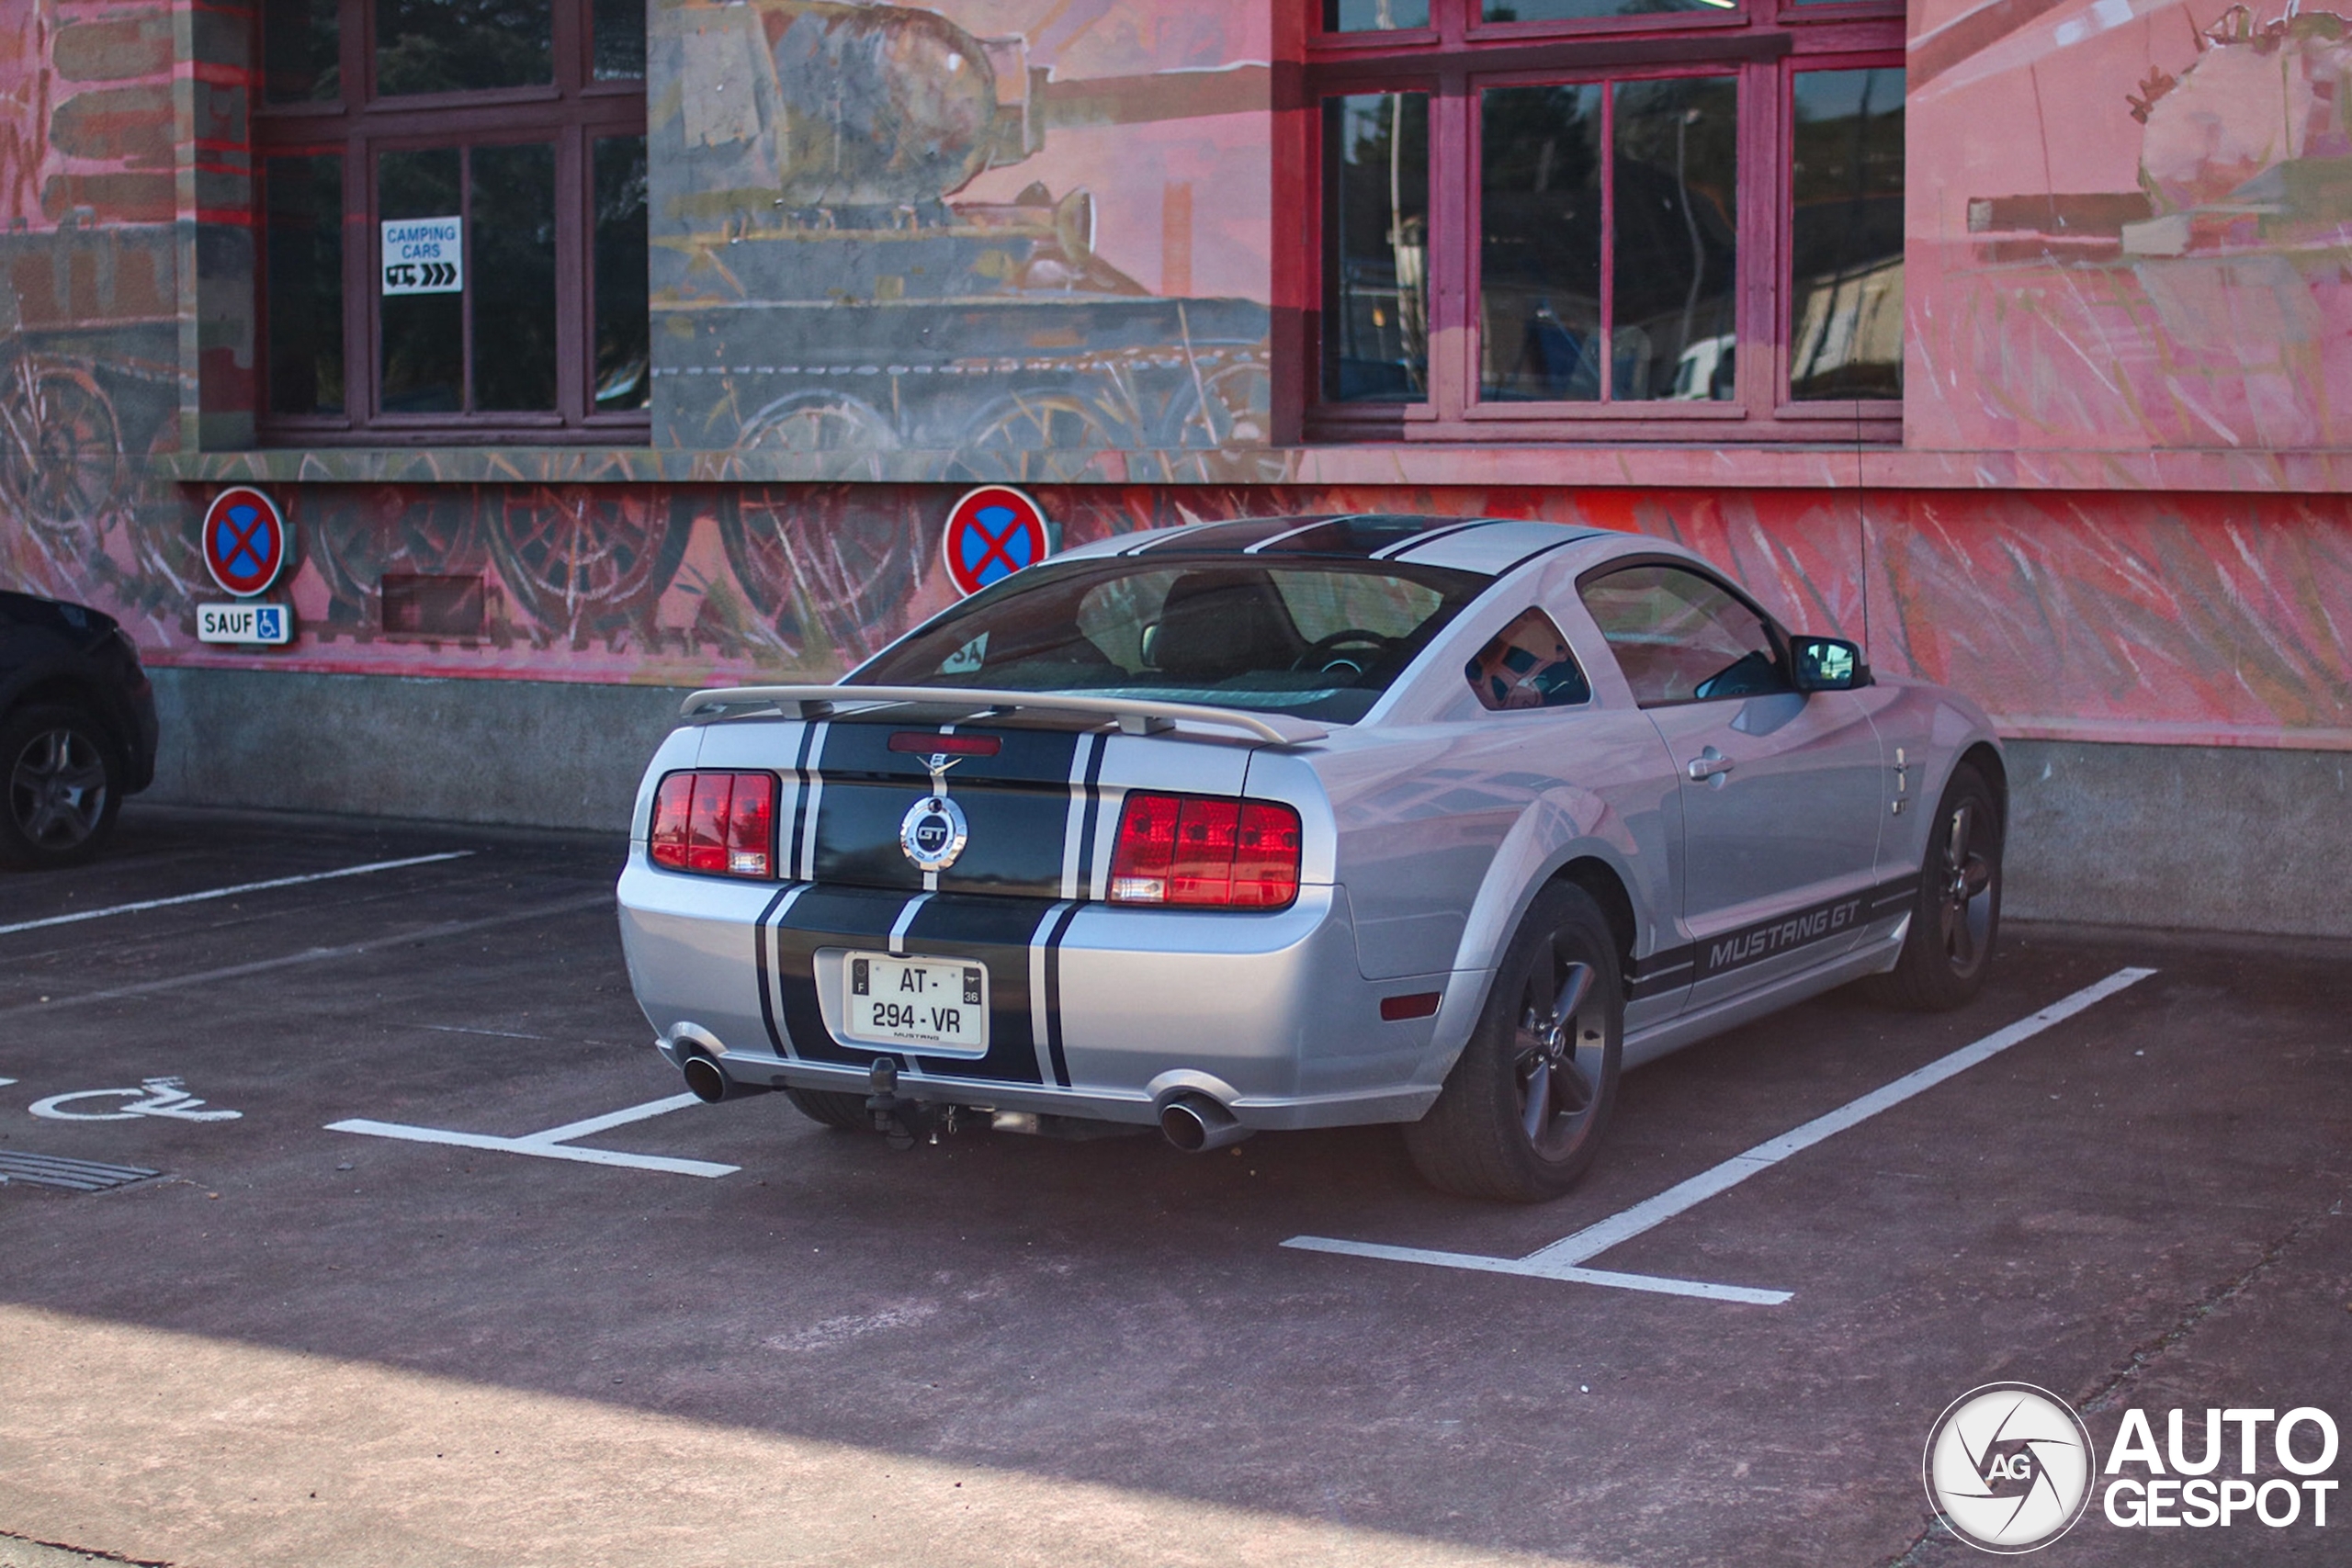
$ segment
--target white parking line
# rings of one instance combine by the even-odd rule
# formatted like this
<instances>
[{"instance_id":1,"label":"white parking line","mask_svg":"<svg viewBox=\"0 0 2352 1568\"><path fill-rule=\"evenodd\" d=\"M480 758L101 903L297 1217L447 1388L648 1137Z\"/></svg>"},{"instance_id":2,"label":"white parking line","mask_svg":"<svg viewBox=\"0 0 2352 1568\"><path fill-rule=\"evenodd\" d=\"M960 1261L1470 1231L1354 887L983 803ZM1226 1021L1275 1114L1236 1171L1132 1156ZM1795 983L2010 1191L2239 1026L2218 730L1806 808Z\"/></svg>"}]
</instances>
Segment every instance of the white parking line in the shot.
<instances>
[{"instance_id":1,"label":"white parking line","mask_svg":"<svg viewBox=\"0 0 2352 1568\"><path fill-rule=\"evenodd\" d=\"M1720 1163L1656 1196L1517 1259L1301 1235L1281 1244L1292 1248L1769 1305L1784 1303L1793 1293L1585 1269L1587 1261L1815 1145L1982 1063L2154 974L2154 968L2126 968L1822 1116Z\"/></svg>"},{"instance_id":2,"label":"white parking line","mask_svg":"<svg viewBox=\"0 0 2352 1568\"><path fill-rule=\"evenodd\" d=\"M66 1009L80 1005L160 994L266 973L290 966L367 954L526 921L554 918L611 903L615 895L608 888L571 898L469 920L445 922L334 947L314 948L276 957L104 989L0 1007L0 1018Z\"/></svg>"},{"instance_id":3,"label":"white parking line","mask_svg":"<svg viewBox=\"0 0 2352 1568\"><path fill-rule=\"evenodd\" d=\"M220 898L266 890L353 876L468 857L477 852L454 851L347 867L331 871L277 878L162 898L145 900L14 923L0 926L0 936L35 930Z\"/></svg>"},{"instance_id":4,"label":"white parking line","mask_svg":"<svg viewBox=\"0 0 2352 1568\"><path fill-rule=\"evenodd\" d=\"M703 1161L569 1146L571 1140L700 1104L695 1095L684 1093L519 1137L503 1137L354 1118L328 1124L325 1130L430 1144L472 1148L585 1163L712 1178L736 1173L740 1167Z\"/></svg>"}]
</instances>

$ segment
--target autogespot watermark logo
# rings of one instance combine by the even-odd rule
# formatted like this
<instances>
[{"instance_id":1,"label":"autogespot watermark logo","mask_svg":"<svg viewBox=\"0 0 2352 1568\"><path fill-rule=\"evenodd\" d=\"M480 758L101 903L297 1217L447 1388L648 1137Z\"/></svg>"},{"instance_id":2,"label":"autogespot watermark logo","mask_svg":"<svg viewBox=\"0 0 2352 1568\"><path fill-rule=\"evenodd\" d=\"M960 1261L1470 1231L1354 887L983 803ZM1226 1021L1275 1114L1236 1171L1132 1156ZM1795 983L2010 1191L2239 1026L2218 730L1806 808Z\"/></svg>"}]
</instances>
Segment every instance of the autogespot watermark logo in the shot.
<instances>
[{"instance_id":1,"label":"autogespot watermark logo","mask_svg":"<svg viewBox=\"0 0 2352 1568\"><path fill-rule=\"evenodd\" d=\"M2102 1471L2086 1424L2064 1400L2030 1383L2002 1382L1973 1389L1949 1406L1932 1427L1922 1464L1928 1499L1955 1535L1978 1549L2005 1555L2033 1551L2062 1537L2082 1518L2097 1488L2106 1523L2118 1528L2222 1528L2256 1521L2268 1529L2327 1528L2329 1501L2340 1483L2322 1477L2339 1457L2338 1429L2331 1415L2316 1407L2207 1409L2193 1422L2179 1409L2165 1413L2162 1445L2148 1414L2137 1408L2124 1410ZM2270 1440L2265 1454L2257 1437L2267 1426Z\"/></svg>"},{"instance_id":2,"label":"autogespot watermark logo","mask_svg":"<svg viewBox=\"0 0 2352 1568\"><path fill-rule=\"evenodd\" d=\"M1955 1534L1971 1545L1998 1554L2036 1551L2063 1536L2081 1517L2089 1498L2095 1455L2086 1427L2070 1407L2051 1393L2030 1384L2004 1382L1973 1389L1949 1406L1932 1427L1922 1463L1928 1498Z\"/></svg>"}]
</instances>

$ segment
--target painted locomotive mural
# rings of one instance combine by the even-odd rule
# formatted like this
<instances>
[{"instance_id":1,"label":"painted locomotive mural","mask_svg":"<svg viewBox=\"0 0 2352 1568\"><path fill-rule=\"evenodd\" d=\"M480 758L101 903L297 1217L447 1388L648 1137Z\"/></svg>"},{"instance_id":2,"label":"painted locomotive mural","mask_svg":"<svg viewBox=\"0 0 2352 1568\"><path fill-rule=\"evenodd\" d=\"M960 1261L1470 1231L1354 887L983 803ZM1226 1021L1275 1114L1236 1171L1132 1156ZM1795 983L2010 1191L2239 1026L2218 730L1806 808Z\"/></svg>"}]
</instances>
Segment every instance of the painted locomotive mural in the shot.
<instances>
[{"instance_id":1,"label":"painted locomotive mural","mask_svg":"<svg viewBox=\"0 0 2352 1568\"><path fill-rule=\"evenodd\" d=\"M1004 477L1030 484L1070 544L1108 532L1267 511L1385 509L1560 517L1671 535L1734 566L1792 622L1867 638L1873 660L1970 690L2015 734L2352 748L2352 497L2288 487L2351 450L2352 224L2342 26L2327 14L2208 16L2174 4L1918 0L1913 58L1914 191L1907 265L1909 446L1958 452L1930 488L1743 489L1736 453L1704 488L1702 454L1665 490L1296 483L1314 455L1268 446L1265 349L1277 222L1269 207L1270 35L1264 6L1230 0L945 0L930 9L793 1L655 10L657 438L673 483L650 483L622 453L552 464L503 450L454 483L423 453L390 484L330 452L305 455L303 481L271 485L295 523L298 643L268 655L198 645L195 522L214 482L179 479L201 429L229 446L252 391L250 244L235 222L236 72L209 63L194 88L209 208L182 210L174 125L175 17L166 6L0 0L0 583L84 599L120 615L157 663L664 683L836 672L947 600L937 529L964 482ZM2143 463L2166 446L2243 467L2241 490L2165 493ZM2112 471L2106 491L2017 488L2025 454L2064 447ZM410 615L414 585L448 591L463 615ZM767 483L761 455L827 482Z\"/></svg>"},{"instance_id":2,"label":"painted locomotive mural","mask_svg":"<svg viewBox=\"0 0 2352 1568\"><path fill-rule=\"evenodd\" d=\"M1973 10L1919 37L1912 47L1908 108L1915 148L1931 149L1944 197L1930 241L1910 244L1912 363L1928 373L1906 378L1906 440L1913 447L2112 450L2191 448L2265 455L2352 445L2352 20L2327 9L2140 6L2089 0L2023 11L2015 29L1988 41Z\"/></svg>"},{"instance_id":3,"label":"painted locomotive mural","mask_svg":"<svg viewBox=\"0 0 2352 1568\"><path fill-rule=\"evenodd\" d=\"M1220 478L1229 451L1265 446L1271 436L1266 274L1235 276L1244 294L1193 297L1193 183L1166 181L1137 262L1150 265L1155 289L1119 264L1136 215L1103 209L1087 178L1130 186L1171 143L1198 144L1201 122L1236 115L1262 126L1269 107L1266 63L1230 57L1242 39L1195 30L1187 59L1148 58L1142 73L1069 79L1071 60L1085 69L1084 34L1053 46L1054 9L1036 28L1010 30L1006 6L960 6L978 32L933 9L822 0L686 1L652 13L650 114L656 446L735 451L752 478L763 456L846 455L837 477L1044 479ZM1245 141L1205 164L1223 204L1269 178Z\"/></svg>"}]
</instances>

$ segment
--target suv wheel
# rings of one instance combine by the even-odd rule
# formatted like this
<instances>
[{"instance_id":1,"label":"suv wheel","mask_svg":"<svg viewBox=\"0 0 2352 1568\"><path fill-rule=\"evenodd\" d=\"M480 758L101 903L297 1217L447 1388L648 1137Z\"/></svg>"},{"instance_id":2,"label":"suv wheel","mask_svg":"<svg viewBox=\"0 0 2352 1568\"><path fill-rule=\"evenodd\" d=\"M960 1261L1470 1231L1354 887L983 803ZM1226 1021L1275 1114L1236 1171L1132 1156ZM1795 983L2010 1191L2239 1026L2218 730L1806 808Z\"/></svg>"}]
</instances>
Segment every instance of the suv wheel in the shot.
<instances>
[{"instance_id":1,"label":"suv wheel","mask_svg":"<svg viewBox=\"0 0 2352 1568\"><path fill-rule=\"evenodd\" d=\"M19 710L0 720L0 863L40 870L79 863L96 853L111 832L119 807L121 764L110 738L85 711L64 705L40 705Z\"/></svg>"}]
</instances>

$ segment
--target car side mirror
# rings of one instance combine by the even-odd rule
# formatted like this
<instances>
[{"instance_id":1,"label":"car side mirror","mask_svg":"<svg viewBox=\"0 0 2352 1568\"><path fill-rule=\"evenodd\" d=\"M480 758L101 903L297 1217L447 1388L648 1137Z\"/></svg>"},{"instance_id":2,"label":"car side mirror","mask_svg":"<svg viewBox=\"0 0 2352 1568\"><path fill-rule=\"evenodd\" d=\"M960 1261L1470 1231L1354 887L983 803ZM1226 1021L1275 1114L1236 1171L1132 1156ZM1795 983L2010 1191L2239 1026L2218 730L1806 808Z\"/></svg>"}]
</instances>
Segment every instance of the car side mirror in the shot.
<instances>
[{"instance_id":1,"label":"car side mirror","mask_svg":"<svg viewBox=\"0 0 2352 1568\"><path fill-rule=\"evenodd\" d=\"M1860 648L1852 642L1822 637L1798 637L1792 638L1792 683L1799 692L1854 690L1872 684L1872 677Z\"/></svg>"}]
</instances>

